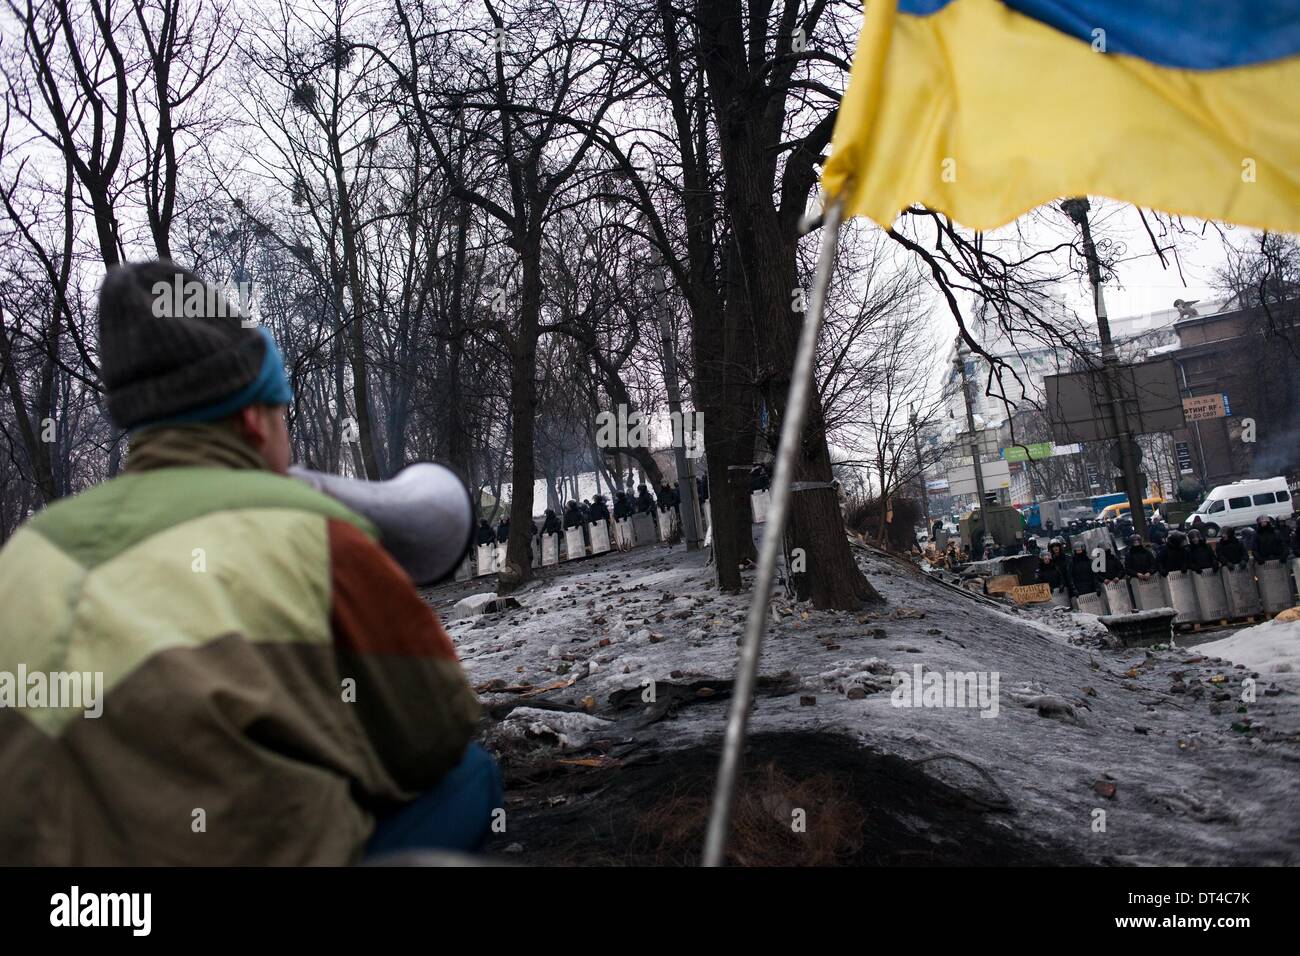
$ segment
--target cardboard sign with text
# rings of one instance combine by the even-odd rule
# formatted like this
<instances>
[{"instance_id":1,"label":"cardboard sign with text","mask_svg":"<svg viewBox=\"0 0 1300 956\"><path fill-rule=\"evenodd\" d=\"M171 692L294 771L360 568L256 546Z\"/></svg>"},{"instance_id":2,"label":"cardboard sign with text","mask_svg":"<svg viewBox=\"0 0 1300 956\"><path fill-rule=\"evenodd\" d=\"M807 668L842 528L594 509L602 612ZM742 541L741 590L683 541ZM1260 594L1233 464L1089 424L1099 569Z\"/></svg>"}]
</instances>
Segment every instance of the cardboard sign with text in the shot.
<instances>
[{"instance_id":1,"label":"cardboard sign with text","mask_svg":"<svg viewBox=\"0 0 1300 956\"><path fill-rule=\"evenodd\" d=\"M1051 601L1051 589L1048 583L1039 583L1031 585L1019 586L1012 589L1010 593L1013 601L1017 604L1045 603Z\"/></svg>"}]
</instances>

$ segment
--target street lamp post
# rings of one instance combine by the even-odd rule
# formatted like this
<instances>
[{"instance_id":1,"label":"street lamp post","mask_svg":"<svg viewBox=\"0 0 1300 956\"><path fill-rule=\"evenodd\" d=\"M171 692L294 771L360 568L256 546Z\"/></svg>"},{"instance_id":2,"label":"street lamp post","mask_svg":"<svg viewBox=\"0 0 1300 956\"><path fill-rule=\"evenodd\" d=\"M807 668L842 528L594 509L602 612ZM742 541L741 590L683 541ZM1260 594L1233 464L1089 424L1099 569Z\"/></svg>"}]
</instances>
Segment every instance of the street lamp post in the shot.
<instances>
[{"instance_id":1,"label":"street lamp post","mask_svg":"<svg viewBox=\"0 0 1300 956\"><path fill-rule=\"evenodd\" d=\"M971 352L964 342L959 339L957 352L954 365L960 377L962 393L965 406L968 431L971 437L970 448L978 498L978 521L981 535L988 535L988 528L985 512L986 497L978 439L975 429L973 407L966 370L966 361ZM976 554L976 542L971 541L972 557Z\"/></svg>"},{"instance_id":2,"label":"street lamp post","mask_svg":"<svg viewBox=\"0 0 1300 956\"><path fill-rule=\"evenodd\" d=\"M1090 207L1086 197L1074 197L1061 202L1061 208L1080 229L1090 282L1094 295L1094 303L1102 355L1102 378L1106 401L1111 411L1113 426L1118 442L1120 463L1134 531L1146 538L1146 522L1143 504L1143 489L1139 478L1140 450L1138 456L1134 455L1135 442L1129 427L1127 411L1117 382L1118 356L1112 339L1102 290L1099 261L1091 233L1087 214Z\"/></svg>"},{"instance_id":3,"label":"street lamp post","mask_svg":"<svg viewBox=\"0 0 1300 956\"><path fill-rule=\"evenodd\" d=\"M912 430L923 506L927 535L930 531L930 510L920 443L919 438L918 418L914 405L909 405L909 423Z\"/></svg>"}]
</instances>

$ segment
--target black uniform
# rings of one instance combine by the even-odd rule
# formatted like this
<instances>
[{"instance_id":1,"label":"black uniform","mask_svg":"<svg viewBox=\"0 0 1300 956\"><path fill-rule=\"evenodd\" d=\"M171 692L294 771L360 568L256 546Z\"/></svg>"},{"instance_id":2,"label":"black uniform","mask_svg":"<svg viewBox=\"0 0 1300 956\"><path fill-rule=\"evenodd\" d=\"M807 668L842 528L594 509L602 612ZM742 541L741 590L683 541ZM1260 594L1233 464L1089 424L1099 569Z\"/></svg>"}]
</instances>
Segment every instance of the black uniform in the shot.
<instances>
[{"instance_id":1,"label":"black uniform","mask_svg":"<svg viewBox=\"0 0 1300 956\"><path fill-rule=\"evenodd\" d=\"M1232 567L1245 564L1248 558L1246 547L1236 535L1235 529L1227 528L1217 547L1217 556L1222 565Z\"/></svg>"},{"instance_id":2,"label":"black uniform","mask_svg":"<svg viewBox=\"0 0 1300 956\"><path fill-rule=\"evenodd\" d=\"M1135 545L1129 548L1125 562L1125 568L1129 576L1135 576L1141 574L1154 574L1158 569L1158 564L1156 556L1147 546Z\"/></svg>"},{"instance_id":3,"label":"black uniform","mask_svg":"<svg viewBox=\"0 0 1300 956\"><path fill-rule=\"evenodd\" d=\"M590 521L603 521L609 519L609 512L603 496L597 496L589 508L588 516Z\"/></svg>"},{"instance_id":4,"label":"black uniform","mask_svg":"<svg viewBox=\"0 0 1300 956\"><path fill-rule=\"evenodd\" d=\"M702 505L709 500L709 483L707 474L702 474L696 478L698 499Z\"/></svg>"},{"instance_id":5,"label":"black uniform","mask_svg":"<svg viewBox=\"0 0 1300 956\"><path fill-rule=\"evenodd\" d=\"M1046 583L1054 590L1068 588L1068 581L1063 567L1048 556L1044 556L1040 560L1036 576L1037 583Z\"/></svg>"},{"instance_id":6,"label":"black uniform","mask_svg":"<svg viewBox=\"0 0 1300 956\"><path fill-rule=\"evenodd\" d=\"M563 518L563 526L566 531L569 529L582 526L584 524L582 515L576 502L572 501L566 507Z\"/></svg>"},{"instance_id":7,"label":"black uniform","mask_svg":"<svg viewBox=\"0 0 1300 956\"><path fill-rule=\"evenodd\" d=\"M1171 539L1159 556L1159 564L1161 572L1166 575L1186 570L1188 557L1188 550L1179 543Z\"/></svg>"},{"instance_id":8,"label":"black uniform","mask_svg":"<svg viewBox=\"0 0 1300 956\"><path fill-rule=\"evenodd\" d=\"M559 518L553 509L546 509L545 516L542 528L542 534L558 534L561 530L561 526Z\"/></svg>"},{"instance_id":9,"label":"black uniform","mask_svg":"<svg viewBox=\"0 0 1300 956\"><path fill-rule=\"evenodd\" d=\"M508 518L504 518L498 523L497 532L497 539L498 543L507 543L509 536L510 523Z\"/></svg>"},{"instance_id":10,"label":"black uniform","mask_svg":"<svg viewBox=\"0 0 1300 956\"><path fill-rule=\"evenodd\" d=\"M1258 529L1253 550L1255 557L1258 562L1269 560L1284 560L1287 555L1287 542L1272 523Z\"/></svg>"},{"instance_id":11,"label":"black uniform","mask_svg":"<svg viewBox=\"0 0 1300 956\"><path fill-rule=\"evenodd\" d=\"M1112 549L1107 548L1104 553L1104 562L1103 581L1111 581L1123 579L1126 575L1125 568L1117 553Z\"/></svg>"},{"instance_id":12,"label":"black uniform","mask_svg":"<svg viewBox=\"0 0 1300 956\"><path fill-rule=\"evenodd\" d=\"M632 512L632 507L628 500L627 494L621 491L616 494L613 513L616 520L620 520L631 517Z\"/></svg>"},{"instance_id":13,"label":"black uniform","mask_svg":"<svg viewBox=\"0 0 1300 956\"><path fill-rule=\"evenodd\" d=\"M638 486L638 495L636 501L636 511L639 513L651 513L655 507L655 503L646 486L643 484Z\"/></svg>"},{"instance_id":14,"label":"black uniform","mask_svg":"<svg viewBox=\"0 0 1300 956\"><path fill-rule=\"evenodd\" d=\"M1219 562L1213 550L1208 543L1202 540L1194 543L1190 546L1187 558L1187 566L1189 570L1197 571L1208 570L1217 570Z\"/></svg>"},{"instance_id":15,"label":"black uniform","mask_svg":"<svg viewBox=\"0 0 1300 956\"><path fill-rule=\"evenodd\" d=\"M1048 557L1054 566L1058 569L1063 586L1068 590L1072 590L1072 584L1070 576L1070 555L1061 544L1049 543L1048 552Z\"/></svg>"},{"instance_id":16,"label":"black uniform","mask_svg":"<svg viewBox=\"0 0 1300 956\"><path fill-rule=\"evenodd\" d=\"M1095 593L1097 589L1096 579L1092 567L1092 558L1084 551L1077 551L1073 553L1070 567L1070 578L1074 594L1084 594Z\"/></svg>"},{"instance_id":17,"label":"black uniform","mask_svg":"<svg viewBox=\"0 0 1300 956\"><path fill-rule=\"evenodd\" d=\"M477 530L476 543L478 545L492 544L495 540L495 534L493 530L486 519L481 519Z\"/></svg>"}]
</instances>

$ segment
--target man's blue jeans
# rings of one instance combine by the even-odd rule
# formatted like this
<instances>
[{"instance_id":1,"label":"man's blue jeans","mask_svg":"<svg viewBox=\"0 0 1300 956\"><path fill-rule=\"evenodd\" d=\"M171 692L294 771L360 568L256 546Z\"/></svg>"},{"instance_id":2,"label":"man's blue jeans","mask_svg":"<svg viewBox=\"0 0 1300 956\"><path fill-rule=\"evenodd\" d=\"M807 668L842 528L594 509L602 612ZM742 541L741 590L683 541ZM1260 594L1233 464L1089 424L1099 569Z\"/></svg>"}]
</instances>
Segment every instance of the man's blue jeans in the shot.
<instances>
[{"instance_id":1,"label":"man's blue jeans","mask_svg":"<svg viewBox=\"0 0 1300 956\"><path fill-rule=\"evenodd\" d=\"M411 850L438 849L471 852L480 849L489 835L493 811L504 804L500 771L494 758L477 743L470 743L460 764L454 768L433 788L393 815L379 822L367 847L366 856Z\"/></svg>"}]
</instances>

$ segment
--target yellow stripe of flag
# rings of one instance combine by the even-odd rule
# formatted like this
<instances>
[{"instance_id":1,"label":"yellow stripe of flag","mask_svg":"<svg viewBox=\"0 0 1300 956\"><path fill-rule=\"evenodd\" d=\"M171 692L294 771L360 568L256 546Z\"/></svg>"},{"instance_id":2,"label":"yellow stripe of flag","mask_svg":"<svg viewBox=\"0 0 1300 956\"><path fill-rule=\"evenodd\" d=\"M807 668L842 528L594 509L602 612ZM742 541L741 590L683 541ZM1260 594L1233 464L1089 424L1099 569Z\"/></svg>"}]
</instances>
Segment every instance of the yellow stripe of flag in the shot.
<instances>
[{"instance_id":1,"label":"yellow stripe of flag","mask_svg":"<svg viewBox=\"0 0 1300 956\"><path fill-rule=\"evenodd\" d=\"M864 215L887 227L907 205L919 203L947 214L966 227L984 230L1003 225L1035 207L1064 195L1102 195L1165 211L1281 231L1300 232L1300 59L1288 58L1257 65L1198 71L1161 66L1133 56L1096 52L1091 45L991 0L955 0L931 16L899 14L894 0L871 0L822 179L828 197L845 195L848 215Z\"/></svg>"}]
</instances>

